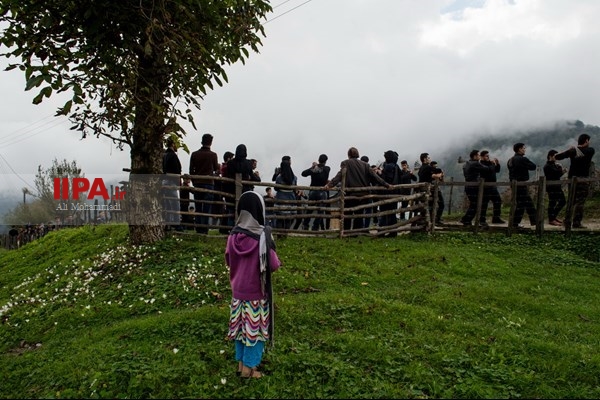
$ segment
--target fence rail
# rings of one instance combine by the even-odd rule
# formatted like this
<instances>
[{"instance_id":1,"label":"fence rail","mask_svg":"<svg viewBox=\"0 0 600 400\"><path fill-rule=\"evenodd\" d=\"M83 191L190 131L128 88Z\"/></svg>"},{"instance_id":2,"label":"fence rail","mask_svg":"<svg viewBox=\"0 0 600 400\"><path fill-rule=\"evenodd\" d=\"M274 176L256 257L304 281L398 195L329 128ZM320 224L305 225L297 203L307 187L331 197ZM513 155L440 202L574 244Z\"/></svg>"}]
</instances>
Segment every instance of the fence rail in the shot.
<instances>
[{"instance_id":1,"label":"fence rail","mask_svg":"<svg viewBox=\"0 0 600 400\"><path fill-rule=\"evenodd\" d=\"M235 179L222 177L186 176L193 178L207 178L218 182L217 186L235 188L235 192L196 187L166 186L165 189L179 190L180 197L167 197L163 199L179 202L179 210L165 211L175 215L180 222L171 224L183 230L217 229L225 235L233 225L236 217L235 209L243 187L249 185L254 187L259 193L269 186L277 190L308 192L318 191L327 193L324 200L313 200L303 197L295 200L265 199L267 223L272 226L274 234L283 235L287 234L333 237L347 237L364 235L377 236L392 235L407 231L470 230L476 233L484 229L479 224L485 187L495 186L506 190L502 205L509 208L509 221L513 218L516 208L516 186L525 186L533 195L533 201L536 206L536 221L535 232L539 237L545 232L546 196L546 187L559 185L566 187L566 204L563 230L568 238L572 233L572 223L575 209L574 204L577 185L592 183L597 186L600 178L572 178L568 180L547 181L543 175L534 181L520 182L461 182L452 179L448 182L418 183L393 186L389 189L379 186L349 188L344 185L325 191L323 187L297 185L291 186L267 182L244 181L239 174ZM442 227L437 225L438 191L450 192L447 211L450 215L453 207L462 211L467 207L452 205L453 191L475 185L478 189L478 204L473 226L464 228L461 224L446 224ZM14 249L40 237L47 232L48 226L44 230L26 229L22 227L18 233L0 235L0 247ZM106 222L125 222L124 211L111 213ZM88 212L84 221L79 221L77 225L101 223L96 215ZM516 231L509 222L507 226L497 226L492 229L505 231L508 236ZM210 212L200 212L202 203L212 206ZM207 198L203 200L194 200L194 192ZM364 220L362 226L354 222L360 219ZM195 210L189 210L187 205L195 205ZM189 193L187 198L180 196L185 192ZM301 229L308 226L318 228ZM388 218L387 224L380 223Z\"/></svg>"},{"instance_id":2,"label":"fence rail","mask_svg":"<svg viewBox=\"0 0 600 400\"><path fill-rule=\"evenodd\" d=\"M558 181L547 181L543 175L534 181L518 182L464 182L451 180L450 182L417 183L393 186L389 189L379 186L349 188L342 186L328 190L326 200L310 200L302 197L295 200L267 199L266 204L267 218L276 234L318 235L344 237L362 235L380 236L403 231L422 231L433 232L436 228L438 191L449 190L451 200L453 189L478 186L478 200L477 213L472 227L463 227L459 224L449 226L445 225L443 229L467 229L477 233L483 228L478 224L485 188L493 186L504 188L509 195L504 202L504 207L509 206L509 222L513 218L516 208L516 186L525 186L532 192L537 214L535 232L539 235L543 234L546 209L546 186L564 185L567 190L567 200L564 230L567 235L571 234L574 209L574 193L578 184L600 182L599 178L575 178ZM202 192L214 194L219 200L213 200L209 203L223 205L226 211L221 213L190 213L180 212L180 214L209 217L211 223L199 224L195 222L182 224L188 228L199 228L220 229L223 233L231 227L236 216L234 211L243 186L251 185L260 193L267 187L294 192L324 191L322 187L315 187L299 185L292 186L265 182L243 181L239 175L235 179L212 177L215 181L228 182L237 189L235 194L228 192L189 187L190 192ZM364 220L380 219L390 215L397 216L397 220L388 225L374 224L353 229L353 223L347 223L360 218ZM315 216L326 221L318 231L298 229L307 226L306 219L314 220ZM517 230L509 224L497 229L504 229L509 236ZM194 204L193 195L188 201ZM292 221L291 226L282 221ZM355 195L366 191L367 195ZM447 212L452 212L450 203ZM461 211L467 207L463 204Z\"/></svg>"}]
</instances>

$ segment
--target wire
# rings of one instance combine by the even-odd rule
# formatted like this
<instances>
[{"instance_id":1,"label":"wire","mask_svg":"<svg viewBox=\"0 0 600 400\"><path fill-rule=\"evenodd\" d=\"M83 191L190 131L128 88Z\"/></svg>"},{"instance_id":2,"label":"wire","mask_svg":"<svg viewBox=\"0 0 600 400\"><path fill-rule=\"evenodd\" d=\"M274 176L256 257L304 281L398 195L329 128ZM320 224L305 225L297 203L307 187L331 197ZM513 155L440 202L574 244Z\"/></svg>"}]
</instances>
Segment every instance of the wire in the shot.
<instances>
[{"instance_id":1,"label":"wire","mask_svg":"<svg viewBox=\"0 0 600 400\"><path fill-rule=\"evenodd\" d=\"M291 12L308 3L312 1L313 0L308 0L303 3L280 14L266 21L266 22L262 24L265 25L270 22L282 16ZM279 4L281 5L285 3L286 2ZM285 2L290 1L288 0Z\"/></svg>"},{"instance_id":2,"label":"wire","mask_svg":"<svg viewBox=\"0 0 600 400\"><path fill-rule=\"evenodd\" d=\"M20 134L16 135L13 133L11 137L7 137L0 141L0 149L7 147L25 140L27 140L35 136L46 132L46 130L38 130L45 127L52 128L58 126L67 122L63 120L51 120L42 125ZM31 126L35 124L29 125Z\"/></svg>"},{"instance_id":3,"label":"wire","mask_svg":"<svg viewBox=\"0 0 600 400\"><path fill-rule=\"evenodd\" d=\"M15 175L17 177L28 186L34 190L37 190L19 175L12 167L2 155L0 153L0 157L8 167Z\"/></svg>"},{"instance_id":4,"label":"wire","mask_svg":"<svg viewBox=\"0 0 600 400\"><path fill-rule=\"evenodd\" d=\"M283 5L284 4L289 2L290 1L292 0L286 0L281 3L271 8L273 9L273 10Z\"/></svg>"}]
</instances>

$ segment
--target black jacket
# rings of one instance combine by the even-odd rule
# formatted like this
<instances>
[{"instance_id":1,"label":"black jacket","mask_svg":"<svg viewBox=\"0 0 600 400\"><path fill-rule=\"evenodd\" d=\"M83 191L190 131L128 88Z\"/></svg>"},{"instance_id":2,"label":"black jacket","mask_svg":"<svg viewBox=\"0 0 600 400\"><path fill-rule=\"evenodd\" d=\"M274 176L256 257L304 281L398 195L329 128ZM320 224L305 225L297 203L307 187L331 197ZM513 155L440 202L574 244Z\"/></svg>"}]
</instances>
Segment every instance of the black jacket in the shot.
<instances>
[{"instance_id":1,"label":"black jacket","mask_svg":"<svg viewBox=\"0 0 600 400\"><path fill-rule=\"evenodd\" d=\"M481 176L485 173L489 173L495 169L491 166L487 166L481 163L477 160L467 160L463 166L463 171L464 177L466 182L477 182Z\"/></svg>"},{"instance_id":2,"label":"black jacket","mask_svg":"<svg viewBox=\"0 0 600 400\"><path fill-rule=\"evenodd\" d=\"M168 148L163 155L163 173L174 174L181 174L182 169L180 161L176 153L172 148Z\"/></svg>"},{"instance_id":3,"label":"black jacket","mask_svg":"<svg viewBox=\"0 0 600 400\"><path fill-rule=\"evenodd\" d=\"M553 161L548 161L544 166L543 168L544 174L547 180L550 181L555 181L560 180L565 171L561 165Z\"/></svg>"},{"instance_id":4,"label":"black jacket","mask_svg":"<svg viewBox=\"0 0 600 400\"><path fill-rule=\"evenodd\" d=\"M516 154L508 160L507 165L509 172L509 179L519 181L529 181L529 170L536 170L536 164L531 161L526 157L520 154Z\"/></svg>"},{"instance_id":5,"label":"black jacket","mask_svg":"<svg viewBox=\"0 0 600 400\"><path fill-rule=\"evenodd\" d=\"M227 167L226 169L228 178L235 179L237 173L240 173L242 181L252 181L261 182L260 178L253 173L251 161L246 158L247 156L246 146L242 144L237 146L235 156L227 162ZM235 183L228 182L224 185L226 191L229 193L235 193ZM242 188L242 192L250 191L254 189L254 185L244 184Z\"/></svg>"},{"instance_id":6,"label":"black jacket","mask_svg":"<svg viewBox=\"0 0 600 400\"><path fill-rule=\"evenodd\" d=\"M494 162L490 161L480 161L480 163L484 165L492 168L491 170L483 171L481 172L481 176L484 180L486 182L496 182L497 180L496 174L500 172L500 168L501 170L500 164L495 164Z\"/></svg>"},{"instance_id":7,"label":"black jacket","mask_svg":"<svg viewBox=\"0 0 600 400\"><path fill-rule=\"evenodd\" d=\"M314 167L312 167L302 171L301 176L306 177L311 176L311 181L310 186L325 186L328 182L330 171L330 167L323 164L318 164Z\"/></svg>"},{"instance_id":8,"label":"black jacket","mask_svg":"<svg viewBox=\"0 0 600 400\"><path fill-rule=\"evenodd\" d=\"M570 178L575 177L590 177L590 171L591 161L595 152L594 148L587 146L589 147L579 147L570 149L555 155L555 160L560 160L570 158L571 163L568 176Z\"/></svg>"}]
</instances>

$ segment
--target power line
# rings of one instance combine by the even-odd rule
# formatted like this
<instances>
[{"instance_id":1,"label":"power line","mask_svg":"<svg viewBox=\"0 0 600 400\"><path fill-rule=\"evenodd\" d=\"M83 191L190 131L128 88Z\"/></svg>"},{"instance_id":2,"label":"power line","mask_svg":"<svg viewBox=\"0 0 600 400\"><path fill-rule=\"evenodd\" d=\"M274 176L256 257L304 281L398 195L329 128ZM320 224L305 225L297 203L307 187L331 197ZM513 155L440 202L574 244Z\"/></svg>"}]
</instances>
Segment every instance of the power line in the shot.
<instances>
[{"instance_id":1,"label":"power line","mask_svg":"<svg viewBox=\"0 0 600 400\"><path fill-rule=\"evenodd\" d=\"M273 10L285 4L286 3L287 3L292 0L286 0L281 3L271 8L273 9Z\"/></svg>"},{"instance_id":2,"label":"power line","mask_svg":"<svg viewBox=\"0 0 600 400\"><path fill-rule=\"evenodd\" d=\"M262 24L265 25L270 22L282 16L291 12L308 3L312 1L313 0L308 0L303 3L284 12L266 21L266 22ZM279 4L281 5L285 3L286 2ZM288 0L285 2L290 1Z\"/></svg>"},{"instance_id":3,"label":"power line","mask_svg":"<svg viewBox=\"0 0 600 400\"><path fill-rule=\"evenodd\" d=\"M7 137L0 141L0 149L7 147L20 142L31 138L42 133L46 132L46 130L39 130L45 127L49 128L53 128L60 125L65 123L66 121L57 119L59 120L52 120L47 122L42 125L19 134L12 134L12 137Z\"/></svg>"},{"instance_id":4,"label":"power line","mask_svg":"<svg viewBox=\"0 0 600 400\"><path fill-rule=\"evenodd\" d=\"M27 131L33 129L34 126L39 124L47 120L53 120L52 114L41 119L24 126L11 131L6 133L7 134L3 136L5 137L0 137L0 141L5 140L10 137L14 135L23 131Z\"/></svg>"},{"instance_id":5,"label":"power line","mask_svg":"<svg viewBox=\"0 0 600 400\"><path fill-rule=\"evenodd\" d=\"M0 154L0 157L8 167L15 175L18 178L33 190L37 190L19 175L12 167L4 157Z\"/></svg>"}]
</instances>

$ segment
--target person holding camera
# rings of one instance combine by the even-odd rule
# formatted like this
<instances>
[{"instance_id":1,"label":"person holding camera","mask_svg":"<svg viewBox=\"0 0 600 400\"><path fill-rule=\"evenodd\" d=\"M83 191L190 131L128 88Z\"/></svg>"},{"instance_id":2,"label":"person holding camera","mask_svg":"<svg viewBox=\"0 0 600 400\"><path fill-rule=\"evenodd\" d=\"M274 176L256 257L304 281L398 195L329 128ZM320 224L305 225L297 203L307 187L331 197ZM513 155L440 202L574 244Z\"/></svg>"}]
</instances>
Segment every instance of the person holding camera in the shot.
<instances>
[{"instance_id":1,"label":"person holding camera","mask_svg":"<svg viewBox=\"0 0 600 400\"><path fill-rule=\"evenodd\" d=\"M546 188L546 192L548 195L548 207L547 209L549 224L555 226L562 226L562 221L557 218L559 213L566 204L566 200L561 184L549 183L553 181L560 181L562 176L568 171L559 163L555 161L555 155L559 152L551 148L547 155L547 161L543 168L544 174L547 180Z\"/></svg>"},{"instance_id":2,"label":"person holding camera","mask_svg":"<svg viewBox=\"0 0 600 400\"><path fill-rule=\"evenodd\" d=\"M502 224L506 222L500 218L502 201L497 186L493 186L484 186L484 197L483 201L485 205L485 209L487 212L487 205L491 200L493 208L492 224ZM484 165L493 168L486 171L481 172L481 178L483 178L485 182L497 182L497 173L499 173L501 168L498 158L491 159L487 150L480 151L480 163Z\"/></svg>"},{"instance_id":3,"label":"person holding camera","mask_svg":"<svg viewBox=\"0 0 600 400\"><path fill-rule=\"evenodd\" d=\"M463 174L466 182L474 183L478 182L480 177L484 174L494 169L494 167L492 166L483 165L480 161L480 155L479 150L472 150L469 155L469 159L463 166ZM477 185L465 185L464 190L469 202L465 215L461 219L461 221L464 226L471 226L471 221L475 218L477 211L478 193L478 189ZM484 227L488 227L486 220L487 202L482 201L479 220L479 226Z\"/></svg>"},{"instance_id":4,"label":"person holding camera","mask_svg":"<svg viewBox=\"0 0 600 400\"><path fill-rule=\"evenodd\" d=\"M328 159L327 154L321 154L318 159L318 162L313 162L311 167L301 172L302 177L311 177L310 186L323 187L329 182L330 166L325 165ZM328 198L328 192L323 190L310 190L308 197L309 201L315 201L315 206L324 207L326 203L321 203ZM313 221L312 228L313 231L317 231L320 227L324 230L323 218L319 216L324 214L324 212L316 209L316 216ZM303 226L304 230L308 230L311 217L306 217L303 222ZM312 214L313 210L311 210L306 212Z\"/></svg>"}]
</instances>

